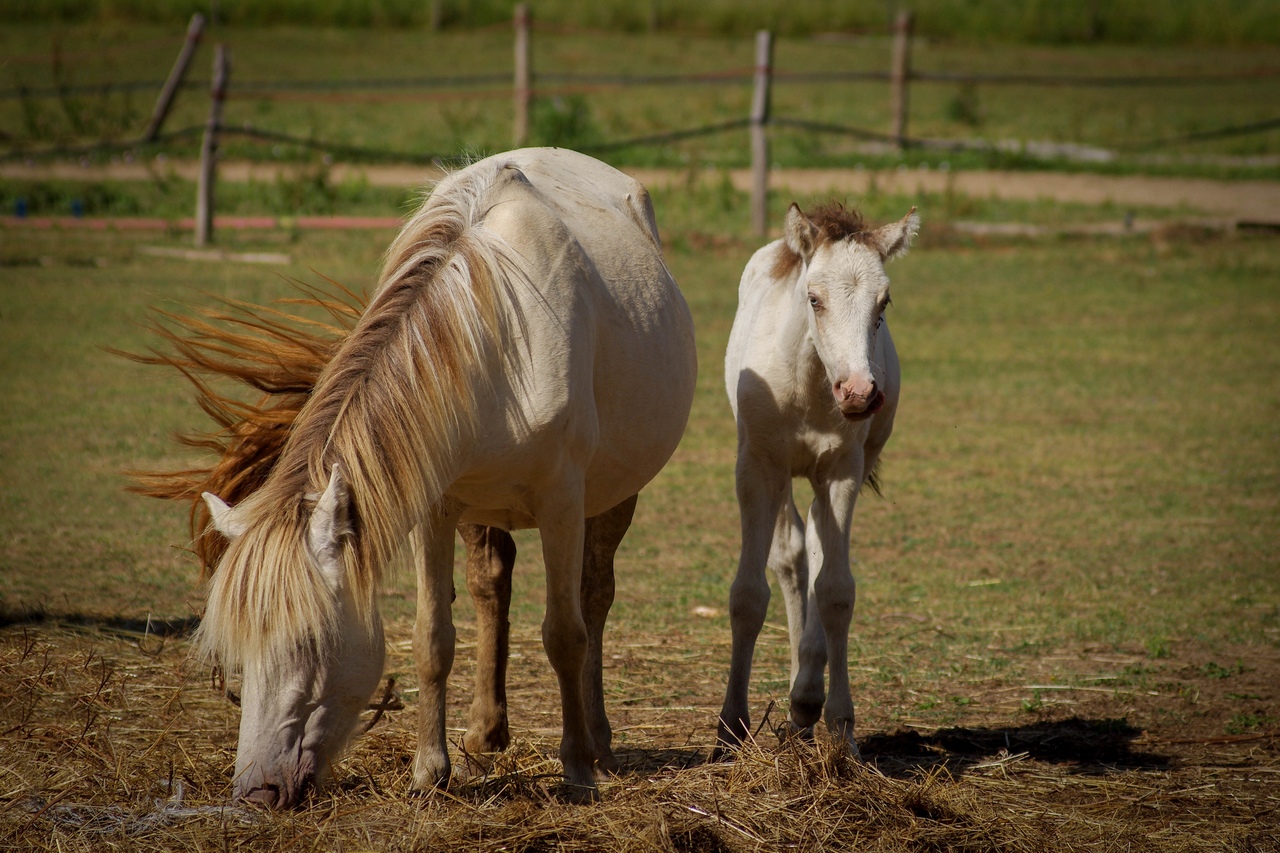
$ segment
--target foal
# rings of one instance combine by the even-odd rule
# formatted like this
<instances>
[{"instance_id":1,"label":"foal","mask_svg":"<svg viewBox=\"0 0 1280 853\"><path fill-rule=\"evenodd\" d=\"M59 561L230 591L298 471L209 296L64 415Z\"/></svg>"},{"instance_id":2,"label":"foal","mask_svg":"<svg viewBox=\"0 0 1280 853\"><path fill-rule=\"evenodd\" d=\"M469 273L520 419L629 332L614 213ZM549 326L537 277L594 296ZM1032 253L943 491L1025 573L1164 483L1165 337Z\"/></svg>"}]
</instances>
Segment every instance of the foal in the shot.
<instances>
[{"instance_id":1,"label":"foal","mask_svg":"<svg viewBox=\"0 0 1280 853\"><path fill-rule=\"evenodd\" d=\"M848 635L856 593L850 566L850 528L857 495L864 482L875 486L874 469L891 432L899 394L899 363L883 312L891 300L883 263L906 252L920 225L913 209L900 221L870 231L857 213L834 203L805 215L794 203L787 212L784 238L759 249L746 266L739 289L739 304L726 355L726 385L738 428L737 486L743 547L730 598L733 657L718 732L718 752L739 745L749 732L747 693L754 646L765 618L770 592L765 570L771 567L779 579L788 618L791 653L790 723L794 730L808 733L824 713L829 730L856 749L847 660ZM795 476L809 479L815 496L805 524L795 506L790 485ZM824 692L824 668L830 662L830 692Z\"/></svg>"}]
</instances>

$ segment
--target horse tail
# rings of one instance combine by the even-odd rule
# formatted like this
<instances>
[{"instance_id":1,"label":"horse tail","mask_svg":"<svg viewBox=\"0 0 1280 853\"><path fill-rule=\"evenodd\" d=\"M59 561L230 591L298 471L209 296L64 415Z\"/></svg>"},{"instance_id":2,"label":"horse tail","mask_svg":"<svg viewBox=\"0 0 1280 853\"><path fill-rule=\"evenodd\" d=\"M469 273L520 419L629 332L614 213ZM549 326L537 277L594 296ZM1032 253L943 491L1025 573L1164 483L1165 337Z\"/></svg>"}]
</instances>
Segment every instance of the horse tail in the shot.
<instances>
[{"instance_id":1,"label":"horse tail","mask_svg":"<svg viewBox=\"0 0 1280 853\"><path fill-rule=\"evenodd\" d=\"M176 368L194 387L196 402L215 424L214 429L178 434L180 444L212 453L216 460L205 466L156 471L127 471L129 490L148 497L188 502L192 550L200 562L202 580L209 578L227 546L226 540L211 528L208 509L200 496L210 491L234 506L265 483L316 380L364 311L366 298L327 278L325 289L294 282L301 295L264 306L222 298L216 307L202 308L187 316L156 309L146 326L163 344L142 354L108 350L133 362ZM261 392L256 402L245 402L245 388ZM320 321L301 312L328 317Z\"/></svg>"},{"instance_id":2,"label":"horse tail","mask_svg":"<svg viewBox=\"0 0 1280 853\"><path fill-rule=\"evenodd\" d=\"M884 497L882 489L881 461L878 456L870 471L863 480L863 488L869 487L877 497Z\"/></svg>"}]
</instances>

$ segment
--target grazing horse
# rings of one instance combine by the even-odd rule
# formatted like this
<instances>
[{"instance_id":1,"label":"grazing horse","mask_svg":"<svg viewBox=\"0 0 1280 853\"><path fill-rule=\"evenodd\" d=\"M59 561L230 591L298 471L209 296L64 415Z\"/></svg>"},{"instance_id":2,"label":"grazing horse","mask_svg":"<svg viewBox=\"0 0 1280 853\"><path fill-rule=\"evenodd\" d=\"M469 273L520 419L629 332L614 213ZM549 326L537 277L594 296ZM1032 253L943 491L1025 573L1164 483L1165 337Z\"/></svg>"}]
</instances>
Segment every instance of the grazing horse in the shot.
<instances>
[{"instance_id":1,"label":"grazing horse","mask_svg":"<svg viewBox=\"0 0 1280 853\"><path fill-rule=\"evenodd\" d=\"M211 494L205 497L214 527L229 540L212 576L197 643L206 654L243 672L242 715L236 765L236 795L274 806L294 806L338 758L382 672L384 648L376 595L383 568L407 538L412 542L418 587L414 644L419 680L419 743L413 771L415 789L446 784L451 772L444 730L445 685L453 660L453 536L458 525L540 528L548 588L542 640L559 683L564 730L560 750L568 793L592 797L596 760L608 761L608 727L598 683L600 635L612 590L581 582L599 573L584 565L584 552L612 555L640 490L670 458L687 422L697 370L692 325L687 306L663 262L651 204L643 186L596 160L561 149L531 149L490 157L444 179L394 241L372 300L318 374L262 484L233 507Z\"/></svg>"},{"instance_id":2,"label":"grazing horse","mask_svg":"<svg viewBox=\"0 0 1280 853\"><path fill-rule=\"evenodd\" d=\"M732 650L730 673L718 731L718 753L740 744L749 732L748 687L754 647L765 618L770 591L764 570L773 568L781 587L788 620L791 657L790 723L794 730L808 734L823 713L829 730L855 748L853 708L848 678L847 646L856 589L850 566L850 528L857 496L864 482L876 487L875 466L891 432L899 394L899 363L883 312L889 303L889 283L883 263L906 252L920 224L913 209L904 219L871 231L857 213L834 203L805 215L794 203L787 212L784 237L757 251L744 270L725 363L726 386L739 431L736 476L742 539L740 560L730 595ZM812 485L815 498L803 523L792 498L792 479L804 476ZM830 663L830 691L824 693L824 668Z\"/></svg>"},{"instance_id":3,"label":"grazing horse","mask_svg":"<svg viewBox=\"0 0 1280 853\"><path fill-rule=\"evenodd\" d=\"M131 472L131 490L146 496L188 503L193 552L201 565L201 580L209 580L229 541L212 527L206 491L238 504L264 483L317 379L365 309L365 299L331 280L331 292L300 285L301 296L282 300L270 307L229 300L220 308L202 308L192 317L156 310L157 320L148 326L168 347L145 355L109 350L134 362L175 368L194 384L198 404L213 419L216 429L179 436L180 443L215 454L208 465L168 471ZM509 612L516 543L505 529L465 523L457 527L466 551L466 582L475 610L477 633L475 686L462 745L470 770L488 769L488 755L505 749L510 742L505 685L509 643ZM582 608L592 642L583 677L589 708L593 708L592 729L599 770L614 771L618 766L611 749L611 730L604 714L600 637L614 596L614 554L630 524L634 501L585 522ZM214 386L218 380L230 381L244 389L263 392L256 403L245 402L243 393L227 393ZM334 322L321 322L295 312L294 306L307 306L330 314Z\"/></svg>"}]
</instances>

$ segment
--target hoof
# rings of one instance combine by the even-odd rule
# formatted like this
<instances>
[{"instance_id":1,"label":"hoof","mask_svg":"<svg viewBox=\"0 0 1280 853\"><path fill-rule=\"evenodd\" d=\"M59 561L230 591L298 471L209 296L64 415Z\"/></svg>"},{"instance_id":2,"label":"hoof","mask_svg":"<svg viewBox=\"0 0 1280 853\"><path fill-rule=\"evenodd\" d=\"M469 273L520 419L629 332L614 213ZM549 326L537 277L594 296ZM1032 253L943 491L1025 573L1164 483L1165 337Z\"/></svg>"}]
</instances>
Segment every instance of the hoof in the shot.
<instances>
[{"instance_id":1,"label":"hoof","mask_svg":"<svg viewBox=\"0 0 1280 853\"><path fill-rule=\"evenodd\" d=\"M601 797L598 789L594 783L588 785L572 783L566 780L553 791L553 795L556 799L569 804L584 805L600 802Z\"/></svg>"},{"instance_id":2,"label":"hoof","mask_svg":"<svg viewBox=\"0 0 1280 853\"><path fill-rule=\"evenodd\" d=\"M446 757L443 767L435 763L428 763L420 760L415 762L411 791L426 793L438 790L444 790L448 788L451 778L451 767Z\"/></svg>"},{"instance_id":3,"label":"hoof","mask_svg":"<svg viewBox=\"0 0 1280 853\"><path fill-rule=\"evenodd\" d=\"M598 757L595 764L594 773L596 781L605 781L610 778L617 775L621 769L621 765L614 753L610 750Z\"/></svg>"}]
</instances>

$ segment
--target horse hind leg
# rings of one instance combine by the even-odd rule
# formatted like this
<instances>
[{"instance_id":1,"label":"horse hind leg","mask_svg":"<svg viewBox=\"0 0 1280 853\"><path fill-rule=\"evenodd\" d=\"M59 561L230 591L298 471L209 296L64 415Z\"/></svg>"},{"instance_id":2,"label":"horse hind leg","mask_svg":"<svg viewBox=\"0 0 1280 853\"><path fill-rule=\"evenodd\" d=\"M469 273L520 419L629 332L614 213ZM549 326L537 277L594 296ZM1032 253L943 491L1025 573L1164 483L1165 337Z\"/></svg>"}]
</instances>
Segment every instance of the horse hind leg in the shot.
<instances>
[{"instance_id":1,"label":"horse hind leg","mask_svg":"<svg viewBox=\"0 0 1280 853\"><path fill-rule=\"evenodd\" d=\"M462 524L458 528L467 552L466 572L467 586L475 608L477 625L476 681L463 744L469 771L480 773L488 769L487 755L506 749L510 741L506 689L506 677L509 654L509 614L516 545L510 534L502 529L480 525Z\"/></svg>"},{"instance_id":2,"label":"horse hind leg","mask_svg":"<svg viewBox=\"0 0 1280 853\"><path fill-rule=\"evenodd\" d=\"M611 748L612 732L604 704L603 681L603 636L605 625L615 595L614 562L615 554L633 519L637 499L634 495L613 508L586 521L584 535L584 555L581 596L582 609L588 637L587 656L583 671L584 703L595 752L597 772L616 773L620 766Z\"/></svg>"},{"instance_id":3,"label":"horse hind leg","mask_svg":"<svg viewBox=\"0 0 1280 853\"><path fill-rule=\"evenodd\" d=\"M806 556L805 526L792 500L785 500L777 519L768 564L778 579L787 617L790 652L790 684L794 686L800 670L801 639L804 630L808 589L808 562ZM821 700L813 707L799 705L792 700L790 718L794 731L808 732L820 717L822 706Z\"/></svg>"}]
</instances>

